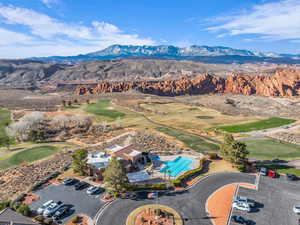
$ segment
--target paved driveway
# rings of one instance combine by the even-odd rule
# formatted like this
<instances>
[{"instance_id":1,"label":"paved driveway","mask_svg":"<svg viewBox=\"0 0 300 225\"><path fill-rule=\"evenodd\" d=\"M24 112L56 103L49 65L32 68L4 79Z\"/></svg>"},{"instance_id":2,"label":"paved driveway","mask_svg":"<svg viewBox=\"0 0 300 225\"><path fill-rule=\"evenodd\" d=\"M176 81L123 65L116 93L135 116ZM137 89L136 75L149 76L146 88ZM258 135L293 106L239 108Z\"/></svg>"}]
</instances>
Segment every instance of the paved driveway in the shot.
<instances>
[{"instance_id":1,"label":"paved driveway","mask_svg":"<svg viewBox=\"0 0 300 225\"><path fill-rule=\"evenodd\" d=\"M82 190L77 190L79 191L74 190L74 186L66 186L62 184L56 185L57 184L52 184L48 186L35 192L35 194L39 195L40 199L34 202L30 205L31 209L35 210L41 206L45 202L49 200L60 201L67 205L70 205L72 210L72 214L85 214L93 218L97 212L105 203L100 200L101 195L94 195L90 196L86 194L86 188ZM67 221L71 217L69 216L62 219L63 222Z\"/></svg>"},{"instance_id":2,"label":"paved driveway","mask_svg":"<svg viewBox=\"0 0 300 225\"><path fill-rule=\"evenodd\" d=\"M185 220L184 225L211 225L210 219L207 215L205 208L205 204L207 199L214 191L223 186L227 184L240 182L245 183L255 183L255 176L253 175L237 173L221 173L209 177L203 180L196 185L188 191L172 196L162 195L158 200L158 204L166 205L171 207L180 213ZM140 206L148 204L153 204L157 202L156 200L150 200L141 198L141 200L122 200L114 201L111 205L107 207L103 213L97 221L97 225L125 225L127 217L131 211Z\"/></svg>"},{"instance_id":3,"label":"paved driveway","mask_svg":"<svg viewBox=\"0 0 300 225\"><path fill-rule=\"evenodd\" d=\"M233 211L233 215L240 215L255 222L258 225L298 225L297 221L300 217L295 214L292 210L293 206L296 204L300 205L300 181L287 181L283 175L278 179L274 179L266 177L261 177L258 190L259 191L240 188L238 194L244 196L245 196L258 202L260 206L256 212L247 213L234 209ZM231 222L232 225L236 223Z\"/></svg>"}]
</instances>

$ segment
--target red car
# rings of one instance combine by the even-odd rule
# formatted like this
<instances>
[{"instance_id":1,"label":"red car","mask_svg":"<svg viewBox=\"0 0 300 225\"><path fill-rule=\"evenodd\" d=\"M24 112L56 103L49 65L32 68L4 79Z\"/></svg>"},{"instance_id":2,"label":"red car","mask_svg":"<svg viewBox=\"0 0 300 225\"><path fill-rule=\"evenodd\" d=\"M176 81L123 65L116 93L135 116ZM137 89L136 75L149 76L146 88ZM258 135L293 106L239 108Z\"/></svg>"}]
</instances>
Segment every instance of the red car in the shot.
<instances>
[{"instance_id":1,"label":"red car","mask_svg":"<svg viewBox=\"0 0 300 225\"><path fill-rule=\"evenodd\" d=\"M268 173L268 177L275 178L279 177L277 176L279 175L275 172L277 171L269 170Z\"/></svg>"}]
</instances>

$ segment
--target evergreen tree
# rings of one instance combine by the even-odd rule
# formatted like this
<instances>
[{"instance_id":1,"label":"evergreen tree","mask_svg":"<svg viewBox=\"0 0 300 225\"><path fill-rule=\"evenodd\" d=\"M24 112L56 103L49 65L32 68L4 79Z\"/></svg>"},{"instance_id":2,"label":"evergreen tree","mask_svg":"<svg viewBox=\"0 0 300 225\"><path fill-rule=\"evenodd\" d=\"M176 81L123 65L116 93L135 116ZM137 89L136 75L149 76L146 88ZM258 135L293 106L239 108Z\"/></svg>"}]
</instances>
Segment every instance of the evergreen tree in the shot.
<instances>
[{"instance_id":1,"label":"evergreen tree","mask_svg":"<svg viewBox=\"0 0 300 225\"><path fill-rule=\"evenodd\" d=\"M105 186L108 191L110 194L119 193L126 191L126 189L129 183L128 179L126 175L126 170L122 163L115 157L112 157L109 164L104 173L104 178Z\"/></svg>"},{"instance_id":2,"label":"evergreen tree","mask_svg":"<svg viewBox=\"0 0 300 225\"><path fill-rule=\"evenodd\" d=\"M75 152L72 156L73 162L73 170L74 172L79 174L79 175L83 176L87 175L87 168L88 170L87 163L87 159L88 151L85 149L80 149L76 151Z\"/></svg>"},{"instance_id":3,"label":"evergreen tree","mask_svg":"<svg viewBox=\"0 0 300 225\"><path fill-rule=\"evenodd\" d=\"M10 145L14 143L14 139L8 136L2 136L4 137L0 137L0 147L6 147L8 151L9 149L10 151Z\"/></svg>"},{"instance_id":4,"label":"evergreen tree","mask_svg":"<svg viewBox=\"0 0 300 225\"><path fill-rule=\"evenodd\" d=\"M241 171L245 171L247 166L247 157L249 153L249 152L245 143L239 142L233 139L235 138L230 134L225 134L223 143L220 150L222 156L224 160L228 161L234 164L234 166L240 170Z\"/></svg>"}]
</instances>

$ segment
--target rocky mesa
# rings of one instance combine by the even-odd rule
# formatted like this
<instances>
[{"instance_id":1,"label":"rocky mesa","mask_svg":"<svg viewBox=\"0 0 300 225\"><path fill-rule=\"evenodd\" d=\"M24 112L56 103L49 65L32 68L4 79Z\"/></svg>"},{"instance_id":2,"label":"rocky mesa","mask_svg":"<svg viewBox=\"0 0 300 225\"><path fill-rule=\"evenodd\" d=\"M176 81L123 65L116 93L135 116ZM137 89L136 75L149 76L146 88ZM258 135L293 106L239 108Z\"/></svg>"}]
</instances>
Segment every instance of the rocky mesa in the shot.
<instances>
[{"instance_id":1,"label":"rocky mesa","mask_svg":"<svg viewBox=\"0 0 300 225\"><path fill-rule=\"evenodd\" d=\"M94 85L85 85L77 87L75 91L79 95L115 92L125 92L133 89L143 93L167 96L175 96L189 94L189 95L202 94L224 93L228 93L248 95L255 95L279 97L285 97L300 96L300 70L282 69L277 71L272 75L250 75L234 74L224 77L215 76L208 74L204 74L191 78L184 76L182 78L175 80L151 81L142 81L114 82L104 81Z\"/></svg>"}]
</instances>

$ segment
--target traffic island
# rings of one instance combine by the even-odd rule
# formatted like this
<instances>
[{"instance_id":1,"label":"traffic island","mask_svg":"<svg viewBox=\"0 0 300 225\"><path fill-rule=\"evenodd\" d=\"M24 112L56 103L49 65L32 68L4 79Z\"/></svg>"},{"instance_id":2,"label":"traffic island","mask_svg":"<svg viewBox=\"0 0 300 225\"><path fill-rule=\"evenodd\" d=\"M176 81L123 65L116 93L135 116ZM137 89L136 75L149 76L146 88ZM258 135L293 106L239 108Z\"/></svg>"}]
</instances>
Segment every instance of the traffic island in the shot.
<instances>
[{"instance_id":1,"label":"traffic island","mask_svg":"<svg viewBox=\"0 0 300 225\"><path fill-rule=\"evenodd\" d=\"M131 212L127 218L126 225L143 225L154 224L173 225L183 225L182 219L178 212L171 208L163 205L156 205L152 204L154 205L145 205L138 208Z\"/></svg>"}]
</instances>

